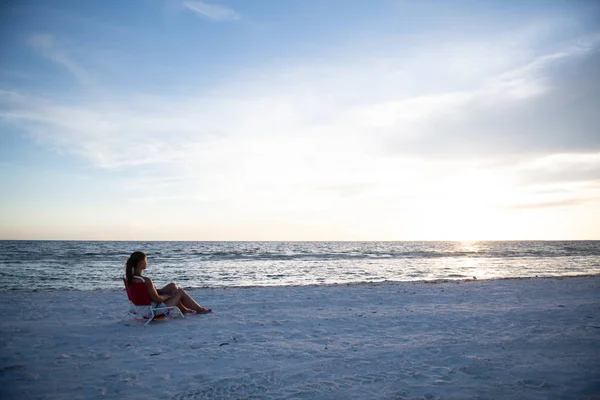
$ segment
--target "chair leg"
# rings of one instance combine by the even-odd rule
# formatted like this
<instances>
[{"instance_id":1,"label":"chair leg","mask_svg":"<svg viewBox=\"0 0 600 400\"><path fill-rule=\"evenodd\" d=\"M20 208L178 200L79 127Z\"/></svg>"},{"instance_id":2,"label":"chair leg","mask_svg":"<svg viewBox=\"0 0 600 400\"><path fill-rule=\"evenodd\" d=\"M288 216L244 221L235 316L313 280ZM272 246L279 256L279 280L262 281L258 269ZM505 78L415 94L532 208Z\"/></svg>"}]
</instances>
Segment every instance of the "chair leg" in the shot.
<instances>
[{"instance_id":1,"label":"chair leg","mask_svg":"<svg viewBox=\"0 0 600 400\"><path fill-rule=\"evenodd\" d=\"M185 319L186 318L185 316L178 307L175 307L175 308L180 315L181 317Z\"/></svg>"},{"instance_id":2,"label":"chair leg","mask_svg":"<svg viewBox=\"0 0 600 400\"><path fill-rule=\"evenodd\" d=\"M131 311L127 311L123 316L121 320L121 322L123 322L124 323L126 318L130 316L132 314Z\"/></svg>"},{"instance_id":3,"label":"chair leg","mask_svg":"<svg viewBox=\"0 0 600 400\"><path fill-rule=\"evenodd\" d=\"M182 318L186 318L185 316L178 307L164 307L170 310L176 310ZM148 318L148 321L143 325L146 326L154 319L156 315L154 312L154 310L151 311L152 313L150 318Z\"/></svg>"}]
</instances>

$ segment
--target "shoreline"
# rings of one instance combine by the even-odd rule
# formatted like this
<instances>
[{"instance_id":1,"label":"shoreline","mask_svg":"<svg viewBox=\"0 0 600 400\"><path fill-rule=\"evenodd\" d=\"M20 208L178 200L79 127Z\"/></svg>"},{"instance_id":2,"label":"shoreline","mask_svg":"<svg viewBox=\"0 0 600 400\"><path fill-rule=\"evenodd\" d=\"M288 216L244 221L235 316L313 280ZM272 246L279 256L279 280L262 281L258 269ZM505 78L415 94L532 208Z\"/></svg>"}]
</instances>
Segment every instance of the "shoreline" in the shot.
<instances>
[{"instance_id":1,"label":"shoreline","mask_svg":"<svg viewBox=\"0 0 600 400\"><path fill-rule=\"evenodd\" d=\"M553 279L558 280L576 278L587 278L600 277L600 273L591 273L589 274L557 275L537 276L509 277L483 278L441 278L429 280L425 279L398 281L393 280L338 283L311 284L283 285L257 285L221 286L180 286L186 290L206 290L229 289L246 289L269 288L302 288L335 287L371 286L392 285L416 283L432 284L449 283L462 284L460 283L518 280ZM67 292L91 292L95 293L104 292L111 293L124 291L121 287L112 289L78 289L74 288L30 289L25 290L21 289L4 289L0 290L0 294L7 293L34 293Z\"/></svg>"}]
</instances>

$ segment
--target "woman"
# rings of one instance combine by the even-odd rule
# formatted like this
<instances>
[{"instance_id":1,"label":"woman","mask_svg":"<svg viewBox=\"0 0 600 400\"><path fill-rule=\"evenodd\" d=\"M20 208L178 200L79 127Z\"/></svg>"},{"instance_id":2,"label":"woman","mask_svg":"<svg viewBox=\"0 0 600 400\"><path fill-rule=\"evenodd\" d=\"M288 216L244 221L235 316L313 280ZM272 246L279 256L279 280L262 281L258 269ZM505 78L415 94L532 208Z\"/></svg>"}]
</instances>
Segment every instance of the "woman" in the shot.
<instances>
[{"instance_id":1,"label":"woman","mask_svg":"<svg viewBox=\"0 0 600 400\"><path fill-rule=\"evenodd\" d=\"M204 314L212 312L212 309L208 309L201 306L190 296L184 290L179 288L176 284L170 283L161 289L157 290L151 280L151 279L143 276L143 272L147 267L147 258L145 253L141 252L133 252L126 263L126 277L128 285L134 284L134 277L140 277L145 281L151 301L158 306L176 306L180 309L182 313L195 313Z\"/></svg>"}]
</instances>

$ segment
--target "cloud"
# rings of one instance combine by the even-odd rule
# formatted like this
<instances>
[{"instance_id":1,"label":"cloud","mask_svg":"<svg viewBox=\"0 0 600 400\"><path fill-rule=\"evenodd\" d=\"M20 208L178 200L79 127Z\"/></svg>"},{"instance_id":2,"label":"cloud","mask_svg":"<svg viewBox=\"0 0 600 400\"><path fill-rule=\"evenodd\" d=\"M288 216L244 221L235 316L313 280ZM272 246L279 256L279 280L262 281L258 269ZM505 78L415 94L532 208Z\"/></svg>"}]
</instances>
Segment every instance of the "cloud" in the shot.
<instances>
[{"instance_id":1,"label":"cloud","mask_svg":"<svg viewBox=\"0 0 600 400\"><path fill-rule=\"evenodd\" d=\"M28 44L39 52L48 59L63 67L83 85L88 89L96 90L98 86L91 73L76 61L58 44L56 39L53 35L45 34L38 34L31 36L28 40Z\"/></svg>"},{"instance_id":2,"label":"cloud","mask_svg":"<svg viewBox=\"0 0 600 400\"><path fill-rule=\"evenodd\" d=\"M506 206L505 208L513 210L524 210L537 209L554 208L569 207L598 203L596 198L594 202L586 199L567 199L569 200L553 201L545 202L529 203L517 204Z\"/></svg>"},{"instance_id":3,"label":"cloud","mask_svg":"<svg viewBox=\"0 0 600 400\"><path fill-rule=\"evenodd\" d=\"M509 164L499 165L494 168L498 176L505 176L505 186L496 196L494 202L500 209L540 209L577 206L588 207L597 207L600 203L600 152L596 153L561 153L537 156L521 156L521 159Z\"/></svg>"},{"instance_id":4,"label":"cloud","mask_svg":"<svg viewBox=\"0 0 600 400\"><path fill-rule=\"evenodd\" d=\"M195 0L197 1L184 1L182 5L186 8L206 18L217 21L230 21L239 19L240 15L232 9L227 7L215 4L211 4L201 1Z\"/></svg>"},{"instance_id":5,"label":"cloud","mask_svg":"<svg viewBox=\"0 0 600 400\"><path fill-rule=\"evenodd\" d=\"M153 96L126 95L90 96L84 101L65 101L12 91L0 92L0 118L26 131L41 144L64 154L75 154L101 168L112 169L165 166L182 171L197 171L207 185L222 185L219 180L229 182L241 188L251 185L266 187L282 180L304 191L311 183L314 190L348 196L361 193L361 185L397 185L418 183L415 164L403 165L405 159L459 159L463 157L491 159L518 155L597 151L599 145L594 122L598 114L594 112L599 72L593 67L598 61L597 41L588 40L532 57L520 64L488 63L489 53L460 55L448 61L459 71L460 62L482 66L468 87L453 87L451 74L432 87L427 86L432 69L423 75L423 69L436 67L440 73L447 73L441 60L431 60L429 56L436 48L417 49L403 57L363 58L353 63L339 63L326 59L291 65L279 65L238 75L213 91L191 87L185 95L164 92ZM32 45L62 62L64 66L77 67L50 35L31 38ZM501 55L507 49L495 47ZM364 186L366 193L374 188Z\"/></svg>"},{"instance_id":6,"label":"cloud","mask_svg":"<svg viewBox=\"0 0 600 400\"><path fill-rule=\"evenodd\" d=\"M531 185L534 184L562 184L568 182L575 182L595 184L600 188L600 152L596 153L574 154L565 153L548 155L529 160L518 165L517 170L519 184Z\"/></svg>"},{"instance_id":7,"label":"cloud","mask_svg":"<svg viewBox=\"0 0 600 400\"><path fill-rule=\"evenodd\" d=\"M594 111L599 100L600 69L594 67L600 63L600 50L596 40L590 46L541 56L526 65L501 74L490 79L478 89L421 96L400 101L382 103L362 111L362 123L371 121L379 130L385 152L389 154L409 154L416 153L434 156L452 157L474 154L489 155L498 154L599 151L600 147L600 136L596 133L600 122L600 114Z\"/></svg>"},{"instance_id":8,"label":"cloud","mask_svg":"<svg viewBox=\"0 0 600 400\"><path fill-rule=\"evenodd\" d=\"M0 114L0 118L6 122L23 128L41 144L62 153L74 154L85 158L101 168L115 168L173 162L180 157L180 152L190 143L184 138L185 126L178 126L178 120L166 120L153 114L153 110L148 110L146 114L123 107L107 104L87 105L57 104L50 100L41 97L6 91L0 91L0 104L3 110ZM178 130L179 140L175 143L170 141L167 125Z\"/></svg>"}]
</instances>

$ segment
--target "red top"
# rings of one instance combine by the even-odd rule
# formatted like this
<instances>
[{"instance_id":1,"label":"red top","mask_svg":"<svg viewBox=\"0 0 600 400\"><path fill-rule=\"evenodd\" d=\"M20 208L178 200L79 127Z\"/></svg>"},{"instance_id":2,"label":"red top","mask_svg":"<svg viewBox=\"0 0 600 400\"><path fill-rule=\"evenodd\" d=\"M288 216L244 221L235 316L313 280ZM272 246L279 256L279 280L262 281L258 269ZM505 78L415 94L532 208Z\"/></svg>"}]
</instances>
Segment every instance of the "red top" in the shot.
<instances>
[{"instance_id":1,"label":"red top","mask_svg":"<svg viewBox=\"0 0 600 400\"><path fill-rule=\"evenodd\" d=\"M148 306L152 304L151 300L146 283L142 280L136 277L133 277L138 279L136 279L133 284L129 285L128 286L126 278L123 278L129 300L135 305L140 306Z\"/></svg>"}]
</instances>

